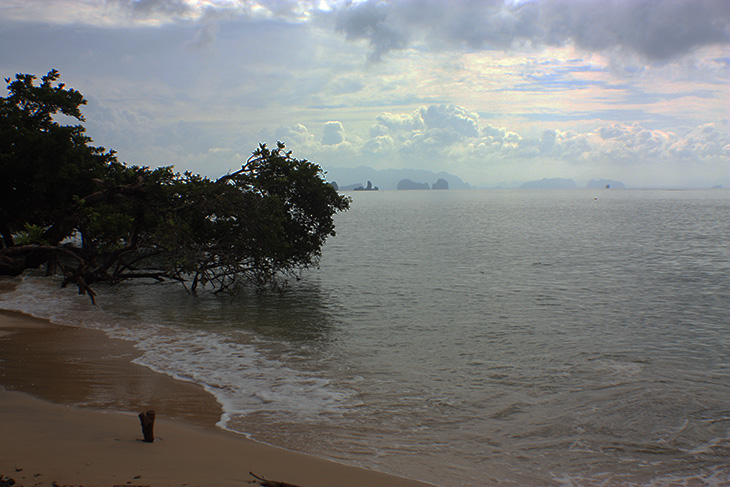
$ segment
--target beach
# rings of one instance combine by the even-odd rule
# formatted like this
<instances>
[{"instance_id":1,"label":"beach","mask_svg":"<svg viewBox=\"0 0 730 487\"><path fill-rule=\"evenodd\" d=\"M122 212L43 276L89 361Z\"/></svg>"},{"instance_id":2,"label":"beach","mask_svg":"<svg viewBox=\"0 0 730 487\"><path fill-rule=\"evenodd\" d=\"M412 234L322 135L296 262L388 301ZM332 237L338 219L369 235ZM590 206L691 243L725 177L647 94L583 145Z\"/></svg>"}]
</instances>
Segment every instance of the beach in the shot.
<instances>
[{"instance_id":1,"label":"beach","mask_svg":"<svg viewBox=\"0 0 730 487\"><path fill-rule=\"evenodd\" d=\"M101 331L57 325L19 313L2 311L0 319L0 475L14 479L18 486L70 485L75 486L228 486L249 485L254 479L249 472L266 479L301 486L388 486L417 487L425 484L266 445L214 427L222 411L212 396L196 385L159 374L131 362L139 354L129 342L109 338ZM145 444L137 414L151 409L156 411L155 442Z\"/></svg>"}]
</instances>

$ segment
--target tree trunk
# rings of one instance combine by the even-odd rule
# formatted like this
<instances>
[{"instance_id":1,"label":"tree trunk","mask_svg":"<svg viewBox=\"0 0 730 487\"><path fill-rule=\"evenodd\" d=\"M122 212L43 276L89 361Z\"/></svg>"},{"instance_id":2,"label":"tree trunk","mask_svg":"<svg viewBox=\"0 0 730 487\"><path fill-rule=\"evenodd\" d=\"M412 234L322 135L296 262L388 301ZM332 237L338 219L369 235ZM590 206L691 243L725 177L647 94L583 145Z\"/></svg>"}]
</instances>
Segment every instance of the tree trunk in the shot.
<instances>
[{"instance_id":1,"label":"tree trunk","mask_svg":"<svg viewBox=\"0 0 730 487\"><path fill-rule=\"evenodd\" d=\"M145 413L140 413L139 416L142 428L144 439L143 441L148 442L154 442L154 429L155 413L153 410L149 410Z\"/></svg>"},{"instance_id":2,"label":"tree trunk","mask_svg":"<svg viewBox=\"0 0 730 487\"><path fill-rule=\"evenodd\" d=\"M0 234L2 237L3 243L5 247L11 247L15 245L13 240L12 233L9 228L4 218L0 223Z\"/></svg>"}]
</instances>

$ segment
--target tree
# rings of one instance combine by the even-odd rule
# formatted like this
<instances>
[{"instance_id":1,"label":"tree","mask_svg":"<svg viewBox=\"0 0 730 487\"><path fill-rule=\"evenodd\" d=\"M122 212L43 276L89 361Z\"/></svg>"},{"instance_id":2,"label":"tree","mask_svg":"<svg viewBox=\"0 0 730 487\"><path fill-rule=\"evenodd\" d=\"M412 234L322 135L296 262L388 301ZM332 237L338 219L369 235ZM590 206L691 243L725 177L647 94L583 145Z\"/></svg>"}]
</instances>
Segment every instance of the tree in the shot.
<instances>
[{"instance_id":1,"label":"tree","mask_svg":"<svg viewBox=\"0 0 730 487\"><path fill-rule=\"evenodd\" d=\"M95 300L90 285L96 282L114 283L133 278L175 279L194 291L201 285L211 285L216 292L231 292L248 283L260 288L317 263L327 237L335 235L334 213L348 209L350 202L325 181L322 169L311 161L295 159L281 142L272 150L262 143L240 169L214 180L190 172L176 173L169 167L153 169L120 163L113 152L91 145L82 125L64 126L53 120L58 113L84 121L79 107L86 102L80 93L57 82L60 73L52 69L36 87L33 75L18 74L13 82L6 78L10 95L0 100L0 274L17 275L26 269L45 265L48 274L62 273L64 286L72 283Z\"/></svg>"},{"instance_id":2,"label":"tree","mask_svg":"<svg viewBox=\"0 0 730 487\"><path fill-rule=\"evenodd\" d=\"M79 106L86 103L79 91L65 88L64 84L52 85L61 76L55 69L42 78L41 86L34 86L35 76L20 73L12 83L7 79L10 96L0 99L0 204L0 231L4 244L9 247L14 245L14 230L22 230L24 225L46 227L50 226L73 202L74 196L91 193L95 187L92 179L102 177L106 166L114 161L113 153L89 146L90 139L84 135L84 129L82 125L62 126L53 120L53 114L60 113L84 122Z\"/></svg>"}]
</instances>

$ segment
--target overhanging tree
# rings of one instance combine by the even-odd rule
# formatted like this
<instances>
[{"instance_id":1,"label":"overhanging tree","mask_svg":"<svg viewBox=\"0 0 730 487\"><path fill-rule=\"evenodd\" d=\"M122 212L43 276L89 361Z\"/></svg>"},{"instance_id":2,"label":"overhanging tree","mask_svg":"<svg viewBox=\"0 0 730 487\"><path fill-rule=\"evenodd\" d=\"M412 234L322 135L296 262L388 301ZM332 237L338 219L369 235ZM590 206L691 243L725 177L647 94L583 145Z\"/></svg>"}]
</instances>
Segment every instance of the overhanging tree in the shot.
<instances>
[{"instance_id":1,"label":"overhanging tree","mask_svg":"<svg viewBox=\"0 0 730 487\"><path fill-rule=\"evenodd\" d=\"M72 283L95 300L90 285L96 282L114 283L133 278L174 279L194 290L201 285L211 285L216 292L233 291L247 283L260 288L317 263L325 240L335 234L333 215L348 208L350 202L324 180L321 168L310 161L297 159L279 142L274 150L261 144L240 169L214 180L188 172L180 174L167 167L154 169L120 164L113 152L93 146L82 125L60 125L53 117L59 113L83 122L80 106L86 102L80 93L57 82L59 73L53 69L36 85L34 75L17 74L14 81L7 79L9 95L0 99L0 274L16 275L29 268L45 265L48 273L62 273L64 286Z\"/></svg>"}]
</instances>

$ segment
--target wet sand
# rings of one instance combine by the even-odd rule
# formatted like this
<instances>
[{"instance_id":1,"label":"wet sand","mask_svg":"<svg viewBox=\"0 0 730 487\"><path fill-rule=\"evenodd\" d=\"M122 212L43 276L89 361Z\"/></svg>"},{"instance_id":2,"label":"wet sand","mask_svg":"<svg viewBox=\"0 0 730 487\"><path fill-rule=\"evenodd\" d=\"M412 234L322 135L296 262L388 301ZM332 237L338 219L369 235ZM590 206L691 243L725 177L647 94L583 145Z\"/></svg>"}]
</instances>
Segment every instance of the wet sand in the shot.
<instances>
[{"instance_id":1,"label":"wet sand","mask_svg":"<svg viewBox=\"0 0 730 487\"><path fill-rule=\"evenodd\" d=\"M110 339L101 331L60 326L15 312L0 311L0 475L13 478L19 486L81 485L86 486L232 486L251 485L249 471L263 477L304 487L349 486L383 486L422 487L426 484L395 477L265 445L215 428L222 411L214 398L197 385L175 380L130 362L140 354L127 341ZM155 443L144 443L137 414L148 409L156 410Z\"/></svg>"},{"instance_id":2,"label":"wet sand","mask_svg":"<svg viewBox=\"0 0 730 487\"><path fill-rule=\"evenodd\" d=\"M185 420L196 425L214 427L222 412L214 397L195 384L179 381L132 363L140 354L130 342L109 338L103 331L55 325L43 320L12 312L0 311L0 330L12 333L0 341L0 382L6 389L28 393L49 401L69 405L78 405L100 409L138 412L154 408L162 418Z\"/></svg>"}]
</instances>

